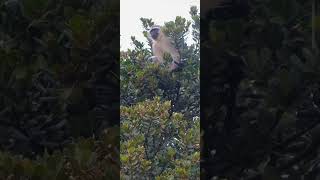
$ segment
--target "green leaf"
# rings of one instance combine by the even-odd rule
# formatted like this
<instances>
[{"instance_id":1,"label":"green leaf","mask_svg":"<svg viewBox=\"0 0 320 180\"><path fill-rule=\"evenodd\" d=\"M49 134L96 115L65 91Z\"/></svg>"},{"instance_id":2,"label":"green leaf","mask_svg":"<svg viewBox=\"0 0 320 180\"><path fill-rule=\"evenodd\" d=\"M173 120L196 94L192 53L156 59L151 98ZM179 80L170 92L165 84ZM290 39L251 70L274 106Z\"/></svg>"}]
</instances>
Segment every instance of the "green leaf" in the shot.
<instances>
[{"instance_id":1,"label":"green leaf","mask_svg":"<svg viewBox=\"0 0 320 180\"><path fill-rule=\"evenodd\" d=\"M21 66L16 68L15 69L13 73L16 79L21 80L19 79L23 79L27 77L28 71L26 67Z\"/></svg>"},{"instance_id":2,"label":"green leaf","mask_svg":"<svg viewBox=\"0 0 320 180\"><path fill-rule=\"evenodd\" d=\"M33 176L33 178L38 178L36 179L41 178L47 177L46 176L48 173L48 169L42 164L38 164L36 165L35 166Z\"/></svg>"},{"instance_id":3,"label":"green leaf","mask_svg":"<svg viewBox=\"0 0 320 180\"><path fill-rule=\"evenodd\" d=\"M320 32L320 16L315 16L314 19L314 24L315 22L314 27L317 32Z\"/></svg>"},{"instance_id":4,"label":"green leaf","mask_svg":"<svg viewBox=\"0 0 320 180\"><path fill-rule=\"evenodd\" d=\"M73 34L73 37L75 41L77 46L82 47L84 47L88 45L91 38L91 32L93 28L94 25L92 20L88 17L83 15L77 14L76 14L69 20L68 24Z\"/></svg>"},{"instance_id":5,"label":"green leaf","mask_svg":"<svg viewBox=\"0 0 320 180\"><path fill-rule=\"evenodd\" d=\"M22 1L23 5L23 8L24 12L27 17L34 18L41 15L45 10L46 7L48 3L48 0L24 0Z\"/></svg>"}]
</instances>

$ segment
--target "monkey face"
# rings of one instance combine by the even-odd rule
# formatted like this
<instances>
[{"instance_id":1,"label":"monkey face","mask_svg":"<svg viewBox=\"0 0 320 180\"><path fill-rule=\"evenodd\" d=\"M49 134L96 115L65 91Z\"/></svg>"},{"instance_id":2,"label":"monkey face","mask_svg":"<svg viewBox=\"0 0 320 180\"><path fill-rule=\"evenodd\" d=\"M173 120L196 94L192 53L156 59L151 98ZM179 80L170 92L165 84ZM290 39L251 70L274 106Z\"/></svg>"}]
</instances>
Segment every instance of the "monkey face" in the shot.
<instances>
[{"instance_id":1,"label":"monkey face","mask_svg":"<svg viewBox=\"0 0 320 180\"><path fill-rule=\"evenodd\" d=\"M150 34L153 39L156 40L158 38L160 31L160 29L158 28L154 28L150 30Z\"/></svg>"}]
</instances>

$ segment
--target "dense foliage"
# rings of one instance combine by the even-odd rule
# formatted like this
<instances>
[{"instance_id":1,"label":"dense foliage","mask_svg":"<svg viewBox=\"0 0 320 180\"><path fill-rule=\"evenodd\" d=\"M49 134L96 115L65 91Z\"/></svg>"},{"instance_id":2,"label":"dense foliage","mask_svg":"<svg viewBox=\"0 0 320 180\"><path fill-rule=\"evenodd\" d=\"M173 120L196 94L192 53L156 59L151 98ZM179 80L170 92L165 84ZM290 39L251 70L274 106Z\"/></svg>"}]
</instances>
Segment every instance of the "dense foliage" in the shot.
<instances>
[{"instance_id":1,"label":"dense foliage","mask_svg":"<svg viewBox=\"0 0 320 180\"><path fill-rule=\"evenodd\" d=\"M151 56L150 45L150 41L147 47L141 42L132 37L134 48L121 53L120 57L121 89L121 140L120 157L122 165L121 172L121 178L126 179L199 179L200 171L199 161L200 157L200 120L199 115L200 111L199 100L200 91L199 76L199 34L200 22L198 11L196 7L191 7L190 12L192 20L188 21L182 17L178 17L173 21L167 22L163 27L164 32L172 39L184 60L183 68L177 72L169 72L168 65L171 61L170 56L165 56L167 63L160 65L150 62L146 59ZM150 19L140 18L145 29L144 34L147 37L147 30L155 23ZM192 32L193 42L190 46L185 41L192 25Z\"/></svg>"},{"instance_id":2,"label":"dense foliage","mask_svg":"<svg viewBox=\"0 0 320 180\"><path fill-rule=\"evenodd\" d=\"M118 128L112 128L105 130L99 141L92 138L86 139L81 139L74 143L67 145L63 152L57 151L51 154L45 153L44 155L33 160L5 152L0 152L0 175L1 179L6 179L10 180L21 179L26 180L30 179L35 180L41 180L45 179L50 180L67 180L71 179L82 180L92 180L119 179L118 171L120 171L119 160L114 158L119 156L119 151L114 148L118 143L119 139L117 135L119 130Z\"/></svg>"},{"instance_id":3,"label":"dense foliage","mask_svg":"<svg viewBox=\"0 0 320 180\"><path fill-rule=\"evenodd\" d=\"M320 70L319 55L315 46L312 46L312 38L311 14L312 10L311 1L289 0L250 0L248 1L232 1L239 4L227 4L217 10L208 10L206 14L202 14L201 23L201 71L202 114L201 125L203 131L202 168L201 176L205 179L252 179L256 180L295 179L319 179L319 127L320 111L319 107L320 91ZM319 16L314 16L314 30L319 32ZM232 6L244 7L239 9L232 8ZM239 14L233 17L233 13Z\"/></svg>"},{"instance_id":4,"label":"dense foliage","mask_svg":"<svg viewBox=\"0 0 320 180\"><path fill-rule=\"evenodd\" d=\"M56 174L65 174L53 167L55 163L69 165L73 172L65 175L70 178L81 179L90 179L85 175L90 169L94 170L106 160L92 159L88 162L73 163L73 161L83 161L95 157L93 147L85 145L81 142L69 150L75 153L67 154L60 153L68 144L77 142L79 137L86 138L95 137L87 143L96 144L100 141L98 137L103 134L104 130L119 127L119 5L117 1L93 0L0 0L0 151L0 179L59 179ZM118 143L103 144L119 150L119 141L114 141ZM48 157L40 157L45 152L50 153L58 152ZM119 137L119 131L113 131L115 137ZM106 166L99 170L104 174ZM114 155L113 159L117 161L118 155ZM13 154L19 154L24 156L20 157ZM112 155L106 152L105 156ZM27 156L33 160L25 159Z\"/></svg>"},{"instance_id":5,"label":"dense foliage","mask_svg":"<svg viewBox=\"0 0 320 180\"><path fill-rule=\"evenodd\" d=\"M121 130L121 161L122 165L121 178L126 179L141 179L141 177L161 179L184 179L188 178L195 179L199 178L199 174L200 170L199 165L200 154L199 150L200 140L200 123L199 119L194 119L192 123L188 122L181 113L174 113L170 116L169 111L171 107L170 101L161 102L159 97L152 100L147 100L137 104L132 107L122 107L121 112L122 121Z\"/></svg>"}]
</instances>

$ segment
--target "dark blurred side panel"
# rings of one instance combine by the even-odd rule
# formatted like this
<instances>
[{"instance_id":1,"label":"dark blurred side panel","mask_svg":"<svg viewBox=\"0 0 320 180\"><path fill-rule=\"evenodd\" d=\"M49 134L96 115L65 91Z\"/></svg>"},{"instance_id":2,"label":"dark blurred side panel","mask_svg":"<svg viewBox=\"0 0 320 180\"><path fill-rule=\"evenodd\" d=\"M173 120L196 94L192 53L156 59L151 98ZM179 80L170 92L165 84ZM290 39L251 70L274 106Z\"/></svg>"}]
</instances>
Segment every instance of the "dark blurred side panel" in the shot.
<instances>
[{"instance_id":1,"label":"dark blurred side panel","mask_svg":"<svg viewBox=\"0 0 320 180\"><path fill-rule=\"evenodd\" d=\"M317 179L319 176L320 115L319 102L320 97L319 50L319 0L223 0L217 1L201 0L201 94L201 129L202 133L201 146L201 179L229 180L292 179Z\"/></svg>"},{"instance_id":2,"label":"dark blurred side panel","mask_svg":"<svg viewBox=\"0 0 320 180\"><path fill-rule=\"evenodd\" d=\"M120 162L119 157L120 93L119 71L120 41L120 2L116 0L37 0L0 0L0 179L47 179L54 174L56 179L65 179L72 177L79 179L119 179ZM40 166L36 160L42 161Z\"/></svg>"},{"instance_id":3,"label":"dark blurred side panel","mask_svg":"<svg viewBox=\"0 0 320 180\"><path fill-rule=\"evenodd\" d=\"M231 132L235 125L233 121L235 117L235 101L237 88L242 77L242 71L241 67L243 63L241 59L238 55L228 51L227 46L232 45L225 39L225 33L222 26L232 19L247 18L249 11L248 1L234 1L230 0L222 1L209 1L201 0L201 31L200 35L201 43L201 127L203 135L201 143L202 144L201 159L201 179L208 179L223 174L226 168L231 165L226 159L228 155L226 142L230 138ZM222 29L214 26L219 24ZM219 32L214 31L219 29Z\"/></svg>"}]
</instances>

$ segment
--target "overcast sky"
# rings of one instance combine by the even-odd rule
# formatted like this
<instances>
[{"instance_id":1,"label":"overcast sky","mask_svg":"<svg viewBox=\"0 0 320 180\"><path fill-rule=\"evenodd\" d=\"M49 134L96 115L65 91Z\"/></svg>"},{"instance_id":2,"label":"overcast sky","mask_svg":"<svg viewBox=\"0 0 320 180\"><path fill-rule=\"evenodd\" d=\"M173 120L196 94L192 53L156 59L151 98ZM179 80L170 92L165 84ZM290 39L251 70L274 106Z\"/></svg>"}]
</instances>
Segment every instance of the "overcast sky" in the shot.
<instances>
[{"instance_id":1,"label":"overcast sky","mask_svg":"<svg viewBox=\"0 0 320 180\"><path fill-rule=\"evenodd\" d=\"M174 20L176 16L181 16L189 20L191 19L189 14L190 8L193 5L197 6L199 10L200 0L120 0L120 33L121 37L120 38L121 50L125 50L132 47L130 37L135 36L137 40L141 41L146 42L144 37L142 33L143 29L142 24L140 20L141 17L146 18L152 18L155 24L162 25L166 22Z\"/></svg>"}]
</instances>

